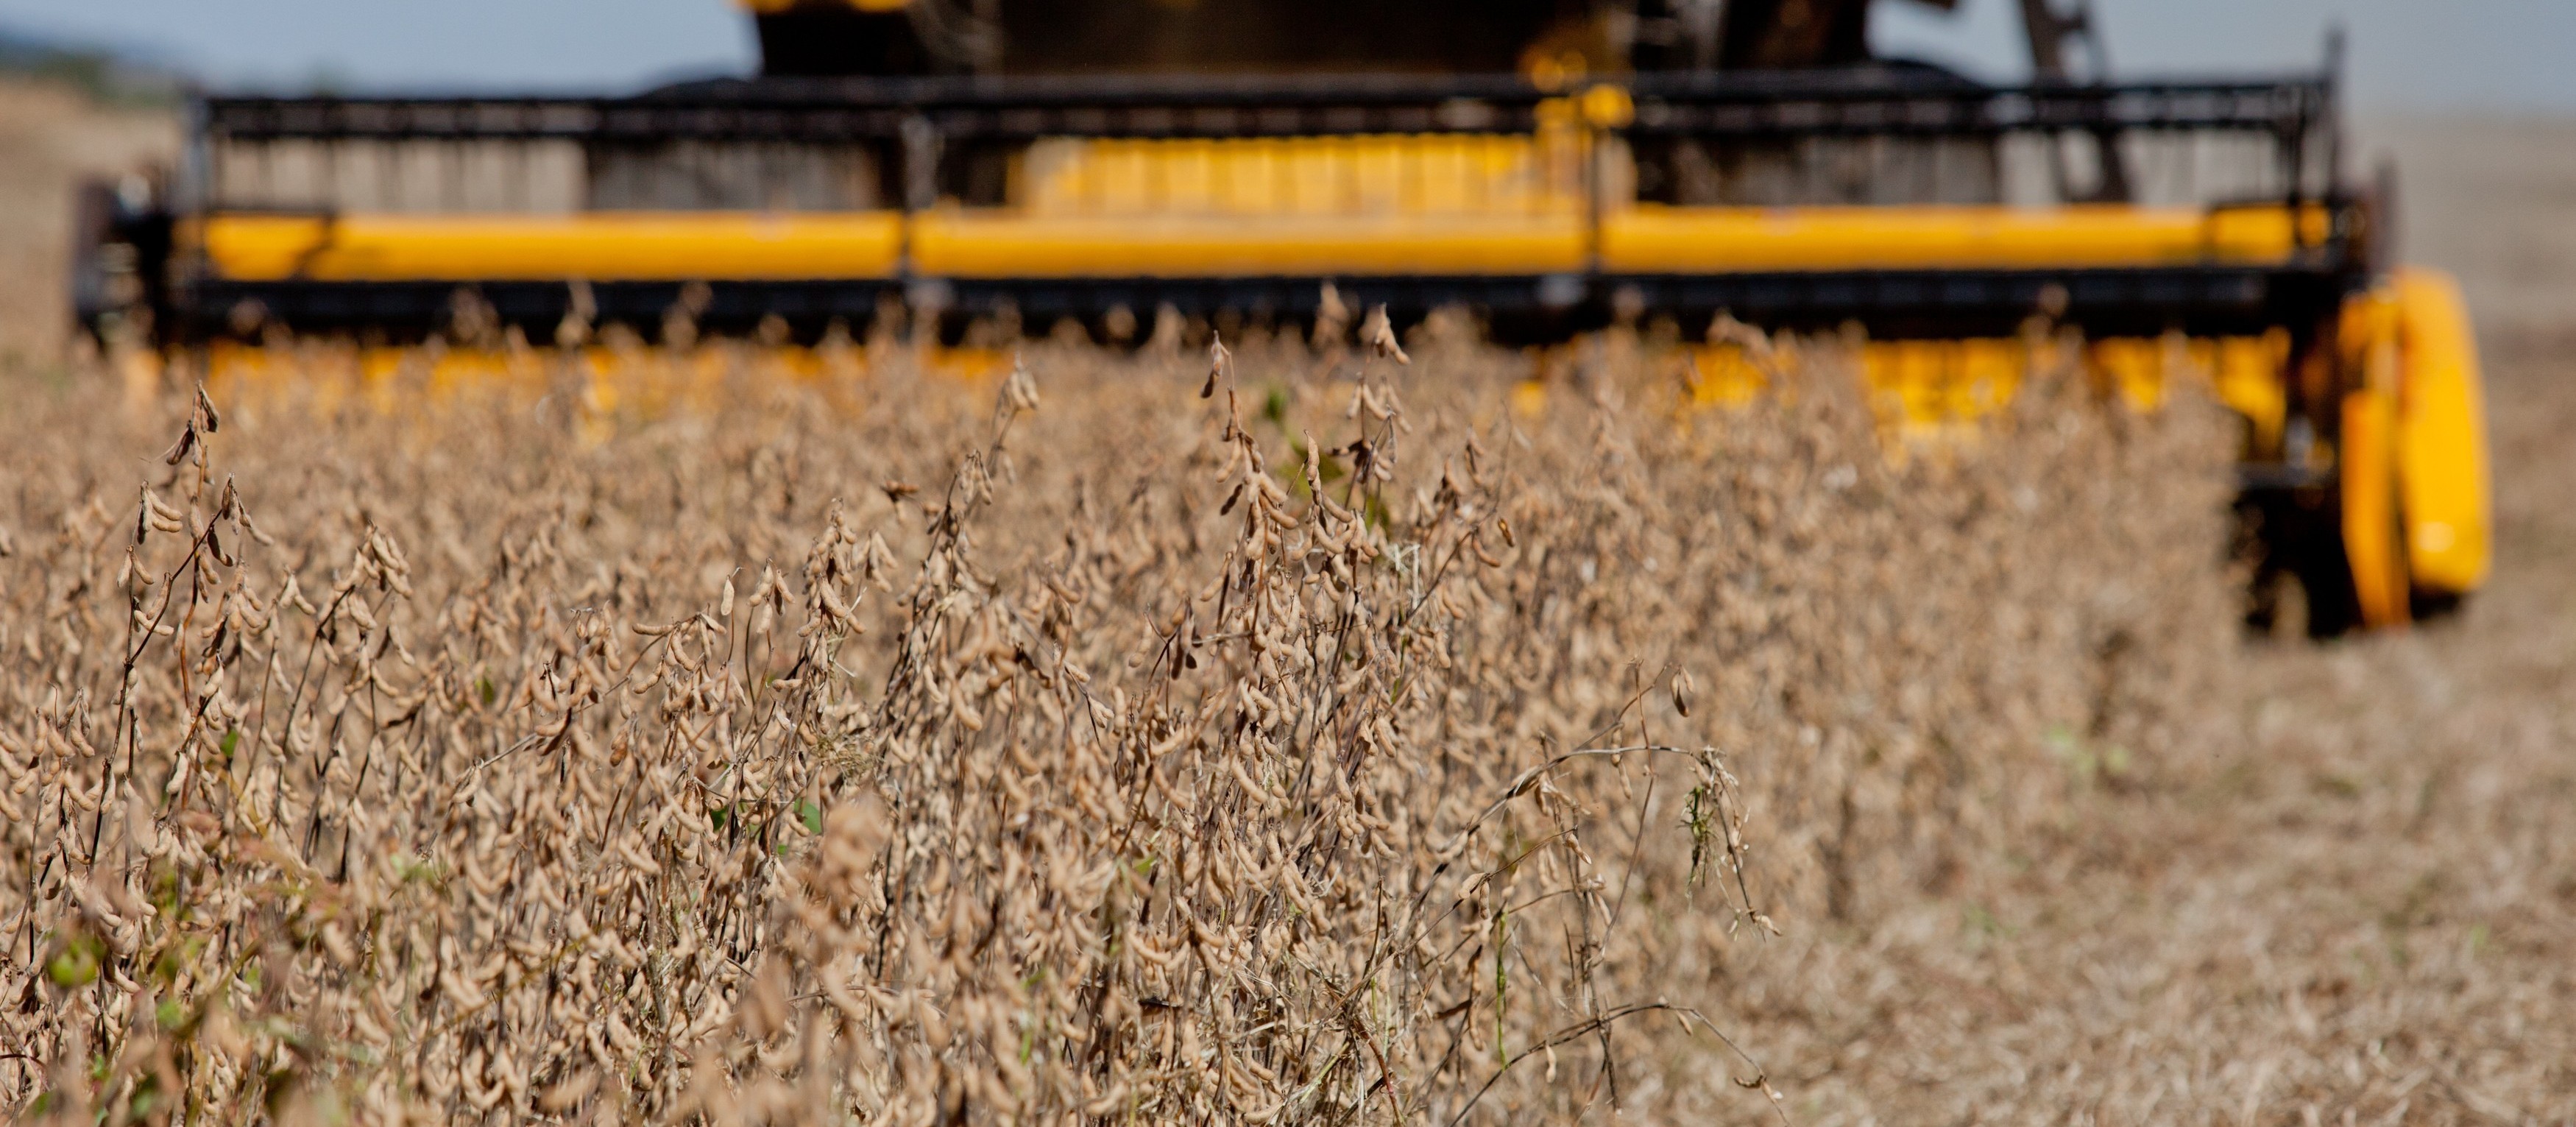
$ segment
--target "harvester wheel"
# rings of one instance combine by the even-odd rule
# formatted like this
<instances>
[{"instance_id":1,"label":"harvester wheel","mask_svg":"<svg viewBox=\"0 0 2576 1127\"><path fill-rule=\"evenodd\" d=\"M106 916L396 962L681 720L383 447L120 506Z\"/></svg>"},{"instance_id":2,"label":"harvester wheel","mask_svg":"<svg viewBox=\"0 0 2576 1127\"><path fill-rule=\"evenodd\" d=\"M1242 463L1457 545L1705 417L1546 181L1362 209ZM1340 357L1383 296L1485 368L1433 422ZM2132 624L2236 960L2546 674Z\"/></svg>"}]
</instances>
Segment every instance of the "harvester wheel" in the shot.
<instances>
[{"instance_id":1,"label":"harvester wheel","mask_svg":"<svg viewBox=\"0 0 2576 1127\"><path fill-rule=\"evenodd\" d=\"M2411 584L2400 503L2396 445L2398 420L2395 397L2379 389L2367 387L2348 393L2344 401L2338 481L2343 551L2359 624L2372 629L2399 626L2411 621Z\"/></svg>"},{"instance_id":2,"label":"harvester wheel","mask_svg":"<svg viewBox=\"0 0 2576 1127\"><path fill-rule=\"evenodd\" d=\"M2412 609L2417 619L2452 610L2486 579L2491 567L2491 491L2482 384L2473 334L2456 281L2439 271L2401 267L2391 278L2401 375L2395 452Z\"/></svg>"}]
</instances>

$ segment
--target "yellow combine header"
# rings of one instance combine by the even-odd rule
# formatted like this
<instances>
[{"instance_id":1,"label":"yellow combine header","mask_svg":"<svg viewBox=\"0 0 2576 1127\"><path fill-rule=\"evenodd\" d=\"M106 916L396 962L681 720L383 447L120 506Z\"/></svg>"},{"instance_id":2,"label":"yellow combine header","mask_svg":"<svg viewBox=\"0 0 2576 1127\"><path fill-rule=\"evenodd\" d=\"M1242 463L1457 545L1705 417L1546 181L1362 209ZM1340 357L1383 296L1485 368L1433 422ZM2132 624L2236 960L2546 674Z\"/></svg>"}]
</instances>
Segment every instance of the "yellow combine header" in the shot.
<instances>
[{"instance_id":1,"label":"yellow combine header","mask_svg":"<svg viewBox=\"0 0 2576 1127\"><path fill-rule=\"evenodd\" d=\"M556 216L235 214L204 217L180 231L212 274L236 283L633 281L699 277L764 281L891 280L908 274L944 278L1087 277L1113 261L1122 274L1162 278L1281 274L1353 279L1429 272L1459 275L1625 274L1915 269L2144 268L2199 265L2282 266L2329 236L2331 217L2325 208L2262 207L2219 211L2091 205L2038 213L2010 208L1628 208L1591 226L1581 214L1441 212L1240 215L1104 214L1045 209L1000 214L950 210L823 215L659 212Z\"/></svg>"},{"instance_id":2,"label":"yellow combine header","mask_svg":"<svg viewBox=\"0 0 2576 1127\"><path fill-rule=\"evenodd\" d=\"M464 286L510 323L550 330L584 283L605 320L656 321L682 287L709 286L711 325L776 316L811 334L833 319L872 319L887 300L947 324L1009 310L1027 322L1096 321L1112 308L1292 320L1312 313L1324 282L1354 288L1403 319L1445 304L1474 308L1505 338L1549 339L1607 323L1622 307L1704 324L1719 312L1777 328L1863 326L1884 337L2007 335L2053 294L2069 322L2109 335L2252 335L2325 315L2373 276L2369 210L2320 170L2331 106L2324 80L1997 88L1870 74L1635 74L1553 90L1519 76L772 79L691 84L629 99L207 98L190 159L166 203L115 220L160 260L137 304L175 341L281 324L297 332L434 333ZM2107 199L2069 172L2074 139L2126 153L2122 180L2159 172L2160 198Z\"/></svg>"},{"instance_id":3,"label":"yellow combine header","mask_svg":"<svg viewBox=\"0 0 2576 1127\"><path fill-rule=\"evenodd\" d=\"M1627 23L1536 0L1458 7L1326 0L1173 6L1131 0L982 4L781 0L754 5L769 73L619 97L207 97L193 105L187 158L161 191L91 192L76 303L96 334L183 349L290 333L395 345L451 332L459 317L551 342L568 319L655 337L677 309L696 332L779 332L806 342L893 316L952 340L979 319L1128 340L1145 317L1302 327L1330 299L1386 308L1399 327L1442 307L1467 309L1503 344L1551 342L1623 322L1692 341L1723 325L1865 334L1867 379L1917 421L1973 420L2012 394L2032 317L2084 333L2094 367L2142 406L2194 372L2245 419L2242 508L2264 551L2264 591L2296 578L2317 630L2398 623L2476 588L2488 567L2487 486L2473 338L2448 280L2389 264L2383 197L2341 179L2333 75L2078 84L2034 16L2036 83L1994 88L1923 66L1867 60L1861 0L1737 0L1710 24L1707 5L1637 1Z\"/></svg>"}]
</instances>

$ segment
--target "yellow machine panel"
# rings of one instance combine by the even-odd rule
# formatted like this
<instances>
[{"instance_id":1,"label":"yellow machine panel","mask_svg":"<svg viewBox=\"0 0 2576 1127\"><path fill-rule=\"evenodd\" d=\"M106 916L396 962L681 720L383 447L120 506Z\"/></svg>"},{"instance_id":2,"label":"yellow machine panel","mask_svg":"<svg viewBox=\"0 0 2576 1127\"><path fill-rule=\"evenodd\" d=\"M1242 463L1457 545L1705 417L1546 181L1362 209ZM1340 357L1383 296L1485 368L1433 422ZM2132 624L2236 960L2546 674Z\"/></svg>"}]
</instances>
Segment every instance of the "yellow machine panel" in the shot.
<instances>
[{"instance_id":1,"label":"yellow machine panel","mask_svg":"<svg viewBox=\"0 0 2576 1127\"><path fill-rule=\"evenodd\" d=\"M928 274L960 278L1125 276L1150 277L1556 273L1581 269L1585 258L1582 226L1571 216L1290 216L1255 223L1211 217L1061 218L955 211L924 213L914 219L911 243L915 267Z\"/></svg>"},{"instance_id":2,"label":"yellow machine panel","mask_svg":"<svg viewBox=\"0 0 2576 1127\"><path fill-rule=\"evenodd\" d=\"M194 233L215 273L235 281L421 281L648 280L743 277L772 279L883 278L894 276L901 248L902 222L894 213L792 214L726 213L586 213L562 216L356 214L343 216L225 214L208 217Z\"/></svg>"},{"instance_id":3,"label":"yellow machine panel","mask_svg":"<svg viewBox=\"0 0 2576 1127\"><path fill-rule=\"evenodd\" d=\"M1117 139L1052 139L1034 143L1018 162L1021 186L1011 194L1028 214L1043 216L1179 215L1302 216L1341 214L1455 215L1575 215L1584 209L1582 149L1576 139L1488 134L1153 140Z\"/></svg>"},{"instance_id":4,"label":"yellow machine panel","mask_svg":"<svg viewBox=\"0 0 2576 1127\"><path fill-rule=\"evenodd\" d=\"M1064 214L1051 206L1024 210L946 209L922 213L594 213L557 217L365 214L318 216L227 214L206 218L195 232L214 271L231 280L398 281L891 278L901 269L907 246L916 272L955 277L1204 276L1326 274L1548 274L1588 268L1585 217L1566 208L1242 215L1156 213ZM1600 221L1601 265L1621 271L1802 270L1998 267L2112 267L2185 262L2276 262L2297 252L2302 238L2286 209L2187 210L2110 207L2023 209L1937 206L1904 208L1636 208Z\"/></svg>"},{"instance_id":5,"label":"yellow machine panel","mask_svg":"<svg viewBox=\"0 0 2576 1127\"><path fill-rule=\"evenodd\" d=\"M2213 209L2080 205L2048 209L1960 206L1891 207L1721 208L1641 207L1605 218L1601 234L1603 266L1615 271L1806 270L1849 268L1944 268L2064 266L2133 266L2204 262L2275 262L2323 239L2330 219L2321 208L2294 214L2285 207Z\"/></svg>"}]
</instances>

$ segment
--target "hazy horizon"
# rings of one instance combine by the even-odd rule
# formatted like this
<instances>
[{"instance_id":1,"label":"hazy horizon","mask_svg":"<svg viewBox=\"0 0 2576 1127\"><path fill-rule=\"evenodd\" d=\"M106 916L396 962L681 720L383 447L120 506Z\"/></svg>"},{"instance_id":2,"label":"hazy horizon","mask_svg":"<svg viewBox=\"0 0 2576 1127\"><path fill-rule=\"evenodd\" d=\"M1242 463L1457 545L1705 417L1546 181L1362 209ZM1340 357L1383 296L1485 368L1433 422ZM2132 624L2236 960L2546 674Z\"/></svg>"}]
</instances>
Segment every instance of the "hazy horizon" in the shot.
<instances>
[{"instance_id":1,"label":"hazy horizon","mask_svg":"<svg viewBox=\"0 0 2576 1127\"><path fill-rule=\"evenodd\" d=\"M0 31L136 54L228 88L628 90L683 76L749 72L757 63L749 22L731 0L247 0L82 0L0 0ZM2462 111L2539 115L2576 114L2576 85L2559 53L2576 38L2576 4L2552 0L2478 0L2441 6L2401 0L2096 0L2114 75L2308 68L2322 60L2326 28L2339 20L2347 32L2350 103L2360 112L2417 115ZM1881 0L1873 36L1880 51L1938 61L1988 79L2008 80L2025 73L2014 0L1962 0L1958 13L1946 14L1901 0Z\"/></svg>"}]
</instances>

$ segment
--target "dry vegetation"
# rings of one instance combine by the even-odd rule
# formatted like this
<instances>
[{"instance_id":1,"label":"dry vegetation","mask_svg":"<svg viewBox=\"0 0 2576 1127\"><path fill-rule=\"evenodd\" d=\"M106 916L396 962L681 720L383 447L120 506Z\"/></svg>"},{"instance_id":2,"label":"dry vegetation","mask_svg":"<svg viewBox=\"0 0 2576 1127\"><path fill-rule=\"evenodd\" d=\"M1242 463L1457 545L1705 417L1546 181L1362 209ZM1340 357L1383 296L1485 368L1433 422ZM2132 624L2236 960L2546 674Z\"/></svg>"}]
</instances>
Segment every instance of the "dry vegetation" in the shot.
<instances>
[{"instance_id":1,"label":"dry vegetation","mask_svg":"<svg viewBox=\"0 0 2576 1127\"><path fill-rule=\"evenodd\" d=\"M668 414L580 407L581 394L465 396L389 416L255 396L193 409L177 445L138 476L139 441L60 422L101 405L77 393L15 421L28 443L6 564L8 887L13 1102L230 1121L289 1106L450 1117L886 1117L1517 1121L1628 1109L1766 1115L1756 1024L1708 1022L1775 920L1860 919L1879 898L1941 889L2088 784L2150 785L2189 676L2225 649L2216 445L2203 411L2133 418L2061 370L1981 449L1891 461L1844 378L1816 377L1790 402L1677 416L1678 387L1618 354L1538 420L1504 412L1503 357L1433 338L1411 365L1277 347L1214 366L1047 350L995 388L909 375L898 360L792 387L743 349ZM640 351L617 363L623 404L647 402L692 364Z\"/></svg>"},{"instance_id":2,"label":"dry vegetation","mask_svg":"<svg viewBox=\"0 0 2576 1127\"><path fill-rule=\"evenodd\" d=\"M2500 493L2498 579L2461 619L2393 638L2240 649L2224 633L2205 418L2125 419L2064 384L1970 457L1889 466L1842 387L1674 426L1668 375L1613 356L1595 397L1560 390L1544 420L1500 409L1507 359L1449 344L1370 368L1405 420L1345 416L1355 386L1296 348L1256 349L1202 402L1203 361L1034 350L1039 406L883 363L789 388L726 348L688 410L471 395L400 419L219 392L224 424L166 465L185 396L132 416L86 372L54 366L60 185L167 140L166 120L97 114L50 90L0 90L0 245L23 250L0 296L0 1105L90 1121L194 1107L189 1123L410 1109L421 1119L803 1117L832 1104L993 1121L1057 1117L1447 1120L1496 1074L1469 1118L1776 1121L1761 1075L1792 1122L2558 1123L2576 1121L2576 761L2576 516L2576 399L2560 312L2563 127L2400 128L2419 255L2463 271L2490 337ZM1310 430L1341 470L1315 505L1296 446ZM1350 440L1367 434L1394 478L1357 488ZM635 354L620 386L668 386L673 357Z\"/></svg>"}]
</instances>

